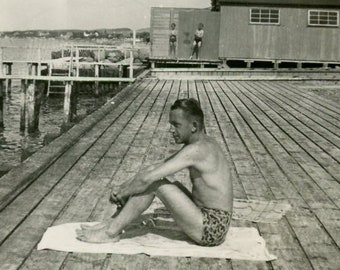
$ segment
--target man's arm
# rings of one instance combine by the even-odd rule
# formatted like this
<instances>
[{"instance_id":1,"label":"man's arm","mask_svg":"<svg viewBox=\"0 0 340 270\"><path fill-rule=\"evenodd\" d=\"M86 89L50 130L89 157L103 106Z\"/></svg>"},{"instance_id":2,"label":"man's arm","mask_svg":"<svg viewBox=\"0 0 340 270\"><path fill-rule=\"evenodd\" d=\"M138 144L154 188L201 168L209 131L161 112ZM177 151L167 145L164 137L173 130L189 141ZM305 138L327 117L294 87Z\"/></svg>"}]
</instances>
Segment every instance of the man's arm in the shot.
<instances>
[{"instance_id":1,"label":"man's arm","mask_svg":"<svg viewBox=\"0 0 340 270\"><path fill-rule=\"evenodd\" d=\"M188 145L182 149L173 156L165 161L164 163L160 163L152 167L152 169L148 169L148 168L137 173L133 180L123 184L118 192L120 197L124 198L137 194L144 192L152 183L162 178L175 173L185 168L187 168L193 165L196 159L197 152L197 147L193 145Z\"/></svg>"}]
</instances>

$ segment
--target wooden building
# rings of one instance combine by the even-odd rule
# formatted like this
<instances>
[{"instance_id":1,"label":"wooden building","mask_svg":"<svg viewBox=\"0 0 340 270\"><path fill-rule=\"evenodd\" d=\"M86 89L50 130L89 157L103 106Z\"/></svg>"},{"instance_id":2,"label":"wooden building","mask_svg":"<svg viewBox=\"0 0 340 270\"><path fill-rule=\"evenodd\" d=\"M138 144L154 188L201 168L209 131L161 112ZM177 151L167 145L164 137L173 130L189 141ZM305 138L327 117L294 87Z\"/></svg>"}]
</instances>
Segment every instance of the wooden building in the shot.
<instances>
[{"instance_id":1,"label":"wooden building","mask_svg":"<svg viewBox=\"0 0 340 270\"><path fill-rule=\"evenodd\" d=\"M178 31L178 57L187 58L190 54L194 33L198 23L203 22L205 31L201 55L201 59L216 59L239 60L246 62L265 61L276 63L285 62L290 62L302 64L306 62L325 64L340 64L340 33L339 22L340 0L218 0L217 8L212 7L213 11L209 9L185 9L163 8L152 8L151 21L151 27L152 57L167 57L169 48L169 29L172 22L176 23Z\"/></svg>"},{"instance_id":2,"label":"wooden building","mask_svg":"<svg viewBox=\"0 0 340 270\"><path fill-rule=\"evenodd\" d=\"M339 20L340 0L220 0L220 23L219 57L227 58L280 60L289 61L332 62L340 62L340 37Z\"/></svg>"},{"instance_id":3,"label":"wooden building","mask_svg":"<svg viewBox=\"0 0 340 270\"><path fill-rule=\"evenodd\" d=\"M192 44L194 39L194 35L199 23L204 23L204 45L201 51L201 59L218 59L219 39L220 13L216 12L212 12L208 9L171 8L159 8L153 7L151 10L151 29L150 33L151 41L151 57L167 57L169 54L169 43L170 27L171 23L175 23L178 32L177 41L177 56L180 58L189 58L192 50Z\"/></svg>"}]
</instances>

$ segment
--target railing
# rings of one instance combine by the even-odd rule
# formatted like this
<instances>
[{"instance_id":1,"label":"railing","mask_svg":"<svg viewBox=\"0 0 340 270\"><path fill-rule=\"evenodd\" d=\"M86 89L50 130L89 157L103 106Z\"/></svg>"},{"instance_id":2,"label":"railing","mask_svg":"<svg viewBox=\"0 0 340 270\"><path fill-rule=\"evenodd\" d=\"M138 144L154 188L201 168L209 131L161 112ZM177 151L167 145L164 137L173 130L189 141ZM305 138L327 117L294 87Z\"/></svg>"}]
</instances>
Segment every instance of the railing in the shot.
<instances>
[{"instance_id":1,"label":"railing","mask_svg":"<svg viewBox=\"0 0 340 270\"><path fill-rule=\"evenodd\" d=\"M27 125L28 132L33 132L38 129L39 117L39 110L46 83L50 86L51 81L56 82L64 82L64 123L71 122L76 113L77 86L79 82L94 82L97 90L99 82L133 82L133 58L134 46L123 49L124 56L122 60L114 63L105 60L107 52L117 51L122 49L116 46L80 45L70 45L59 49L61 57L53 58L51 49L49 54L46 53L47 48L29 48L33 52L31 59L25 59L21 60L4 57L4 52L8 47L4 47L0 48L0 129L3 124L3 99L4 93L10 91L12 79L21 79L21 102L20 129L25 130ZM101 67L117 67L119 76L117 77L100 77L100 72ZM53 76L53 70L58 63L63 64L67 71L67 75L63 76ZM26 64L26 71L22 74L13 74L13 67L15 63L21 63ZM80 70L85 67L89 67L94 69L94 76L80 76ZM93 61L80 61L85 53L92 53ZM129 77L123 78L122 73L123 67L129 67ZM42 74L44 69L48 69L46 73ZM45 55L50 55L47 59ZM126 57L129 53L129 58Z\"/></svg>"}]
</instances>

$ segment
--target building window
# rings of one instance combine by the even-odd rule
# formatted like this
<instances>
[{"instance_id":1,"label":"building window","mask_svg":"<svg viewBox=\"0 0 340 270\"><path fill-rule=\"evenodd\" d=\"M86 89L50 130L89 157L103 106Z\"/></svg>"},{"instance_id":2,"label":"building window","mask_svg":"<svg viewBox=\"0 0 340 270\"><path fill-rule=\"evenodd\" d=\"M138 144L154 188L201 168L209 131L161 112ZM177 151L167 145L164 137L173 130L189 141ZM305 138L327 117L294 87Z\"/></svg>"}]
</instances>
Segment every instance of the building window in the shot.
<instances>
[{"instance_id":1,"label":"building window","mask_svg":"<svg viewBox=\"0 0 340 270\"><path fill-rule=\"evenodd\" d=\"M280 22L280 14L278 9L260 8L251 8L250 11L250 23L253 24L279 24Z\"/></svg>"},{"instance_id":2,"label":"building window","mask_svg":"<svg viewBox=\"0 0 340 270\"><path fill-rule=\"evenodd\" d=\"M308 25L313 26L338 26L339 24L339 11L335 11L317 10L309 10L308 13Z\"/></svg>"}]
</instances>

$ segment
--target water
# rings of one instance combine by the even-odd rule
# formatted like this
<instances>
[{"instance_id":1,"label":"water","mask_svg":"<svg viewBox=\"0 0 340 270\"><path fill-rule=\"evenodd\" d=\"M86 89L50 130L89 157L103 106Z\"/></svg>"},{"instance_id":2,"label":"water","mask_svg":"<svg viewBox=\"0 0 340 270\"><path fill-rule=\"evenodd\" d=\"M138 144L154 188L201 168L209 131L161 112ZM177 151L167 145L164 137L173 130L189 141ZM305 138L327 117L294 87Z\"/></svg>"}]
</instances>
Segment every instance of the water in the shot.
<instances>
[{"instance_id":1,"label":"water","mask_svg":"<svg viewBox=\"0 0 340 270\"><path fill-rule=\"evenodd\" d=\"M50 97L43 102L40 113L39 131L33 134L29 134L26 132L20 132L20 80L13 80L11 94L5 97L4 108L4 128L0 130L0 176L4 174L10 169L19 164L30 155L42 147L46 141L49 141L60 134L63 117L63 95ZM41 54L44 59L49 58L52 50L58 49L63 45L70 44L70 41L49 39L0 39L0 47L9 46L29 47L24 49L9 48L4 49L3 60L20 60L35 59L37 50L30 47L39 47L43 48ZM118 90L96 97L90 94L81 94L78 100L77 111L78 119L81 119L105 103L107 99L113 96ZM14 64L13 69L13 74L21 74L27 70L25 64Z\"/></svg>"}]
</instances>

